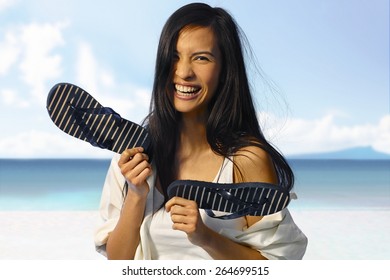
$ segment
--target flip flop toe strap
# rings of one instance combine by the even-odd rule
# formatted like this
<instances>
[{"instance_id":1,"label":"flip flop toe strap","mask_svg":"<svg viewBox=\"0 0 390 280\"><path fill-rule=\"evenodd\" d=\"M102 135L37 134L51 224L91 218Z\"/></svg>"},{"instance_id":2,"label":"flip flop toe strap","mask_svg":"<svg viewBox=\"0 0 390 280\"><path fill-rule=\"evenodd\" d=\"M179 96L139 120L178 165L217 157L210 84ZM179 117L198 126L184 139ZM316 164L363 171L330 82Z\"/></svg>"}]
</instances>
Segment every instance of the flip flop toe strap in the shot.
<instances>
[{"instance_id":1,"label":"flip flop toe strap","mask_svg":"<svg viewBox=\"0 0 390 280\"><path fill-rule=\"evenodd\" d=\"M205 211L210 217L215 218L226 220L231 219L235 219L244 216L250 215L254 215L258 213L262 213L264 209L264 205L269 201L267 197L261 197L260 202L252 202L246 201L236 197L229 191L222 189L210 189L210 192L214 193L220 196L224 199L236 205L244 206L244 207L232 213L228 214L220 215L216 215L212 209L205 209Z\"/></svg>"},{"instance_id":2,"label":"flip flop toe strap","mask_svg":"<svg viewBox=\"0 0 390 280\"><path fill-rule=\"evenodd\" d=\"M114 145L114 140L110 138L106 138L102 140L98 140L101 138L101 134L89 128L92 127L87 123L91 116L110 116L114 123L118 126L122 121L122 117L111 108L107 107L93 108L80 108L76 107L71 104L68 104L73 111L73 116L81 130L81 132L91 145L104 149L112 150Z\"/></svg>"}]
</instances>

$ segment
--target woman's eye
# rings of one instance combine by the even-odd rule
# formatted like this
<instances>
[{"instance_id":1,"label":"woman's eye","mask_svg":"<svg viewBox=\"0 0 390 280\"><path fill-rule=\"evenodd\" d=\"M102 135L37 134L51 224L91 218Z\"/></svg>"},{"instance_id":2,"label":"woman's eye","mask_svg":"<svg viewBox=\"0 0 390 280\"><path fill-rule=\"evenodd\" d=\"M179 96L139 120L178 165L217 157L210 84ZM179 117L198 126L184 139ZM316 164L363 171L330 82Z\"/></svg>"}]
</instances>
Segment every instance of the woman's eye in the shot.
<instances>
[{"instance_id":1,"label":"woman's eye","mask_svg":"<svg viewBox=\"0 0 390 280\"><path fill-rule=\"evenodd\" d=\"M196 55L195 60L200 61L210 61L210 59L208 57L204 56L197 56Z\"/></svg>"}]
</instances>

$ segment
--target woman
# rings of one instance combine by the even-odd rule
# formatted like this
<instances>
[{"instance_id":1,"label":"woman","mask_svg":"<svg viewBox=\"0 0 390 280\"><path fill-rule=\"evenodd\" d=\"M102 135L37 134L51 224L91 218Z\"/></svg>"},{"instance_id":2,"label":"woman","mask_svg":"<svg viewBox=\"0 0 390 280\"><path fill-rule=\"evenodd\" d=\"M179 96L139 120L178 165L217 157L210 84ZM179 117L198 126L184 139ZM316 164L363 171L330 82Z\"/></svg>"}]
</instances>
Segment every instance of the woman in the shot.
<instances>
[{"instance_id":1,"label":"woman","mask_svg":"<svg viewBox=\"0 0 390 280\"><path fill-rule=\"evenodd\" d=\"M163 28L158 49L150 115L145 119L153 142L153 162L149 163L149 156L140 148L129 149L113 158L106 180L102 196L101 213L104 222L96 234L95 242L98 249L110 259L295 259L302 258L306 248L307 239L294 223L287 209L273 215L262 217L248 216L232 220L219 220L210 217L192 201L177 197L167 199L167 187L173 180L186 179L225 183L242 182L265 182L282 185L290 190L293 185L293 174L285 159L265 139L260 129L253 104L246 73L239 29L234 20L225 10L198 3L184 6L171 15Z\"/></svg>"}]
</instances>

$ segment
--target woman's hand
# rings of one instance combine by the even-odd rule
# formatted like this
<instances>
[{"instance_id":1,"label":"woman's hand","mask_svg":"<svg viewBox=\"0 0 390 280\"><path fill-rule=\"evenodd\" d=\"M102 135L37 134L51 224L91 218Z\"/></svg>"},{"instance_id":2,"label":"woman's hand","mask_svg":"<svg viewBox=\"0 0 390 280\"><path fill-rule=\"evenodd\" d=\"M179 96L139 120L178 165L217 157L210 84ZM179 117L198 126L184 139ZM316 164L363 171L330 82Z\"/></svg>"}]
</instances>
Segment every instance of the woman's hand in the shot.
<instances>
[{"instance_id":1,"label":"woman's hand","mask_svg":"<svg viewBox=\"0 0 390 280\"><path fill-rule=\"evenodd\" d=\"M197 204L193 201L178 197L174 197L168 201L165 206L167 211L170 212L174 230L180 230L186 233L190 242L201 247L214 259L265 259L258 251L244 245L239 244L207 227L203 222L201 218Z\"/></svg>"},{"instance_id":2,"label":"woman's hand","mask_svg":"<svg viewBox=\"0 0 390 280\"><path fill-rule=\"evenodd\" d=\"M188 237L189 241L195 245L201 246L207 242L207 238L209 229L203 222L200 215L198 207L196 202L179 197L174 197L165 204L166 211L170 213L173 224L173 230L180 230L186 233Z\"/></svg>"},{"instance_id":3,"label":"woman's hand","mask_svg":"<svg viewBox=\"0 0 390 280\"><path fill-rule=\"evenodd\" d=\"M128 149L123 152L118 162L118 166L119 166L122 174L126 179L129 184L129 188L128 191L140 197L145 198L149 191L149 187L146 180L152 173L152 169L150 164L148 161L148 156L142 152L144 151L142 147L138 147L136 148Z\"/></svg>"}]
</instances>

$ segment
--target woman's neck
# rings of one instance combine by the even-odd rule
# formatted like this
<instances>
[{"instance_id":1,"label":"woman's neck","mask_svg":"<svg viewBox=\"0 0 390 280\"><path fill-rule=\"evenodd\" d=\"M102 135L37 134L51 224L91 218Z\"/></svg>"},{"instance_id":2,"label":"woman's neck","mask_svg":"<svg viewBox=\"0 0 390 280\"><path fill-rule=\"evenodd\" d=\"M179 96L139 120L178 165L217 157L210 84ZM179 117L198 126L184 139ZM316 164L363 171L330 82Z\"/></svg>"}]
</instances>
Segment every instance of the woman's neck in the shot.
<instances>
[{"instance_id":1,"label":"woman's neck","mask_svg":"<svg viewBox=\"0 0 390 280\"><path fill-rule=\"evenodd\" d=\"M206 123L205 119L188 117L183 116L180 126L179 142L178 151L183 155L189 155L194 153L198 153L210 149L210 147L207 141L206 128Z\"/></svg>"}]
</instances>

